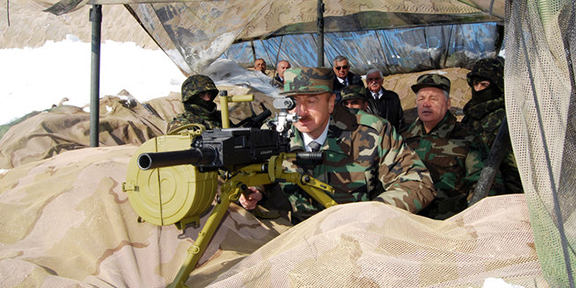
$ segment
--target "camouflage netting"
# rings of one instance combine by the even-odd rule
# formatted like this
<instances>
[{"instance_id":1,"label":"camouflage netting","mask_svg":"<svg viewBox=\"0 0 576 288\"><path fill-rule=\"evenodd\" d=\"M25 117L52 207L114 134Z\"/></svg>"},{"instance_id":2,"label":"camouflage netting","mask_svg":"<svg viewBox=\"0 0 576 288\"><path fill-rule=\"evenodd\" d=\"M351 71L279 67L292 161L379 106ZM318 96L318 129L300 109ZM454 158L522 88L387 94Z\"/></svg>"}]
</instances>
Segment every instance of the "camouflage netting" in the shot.
<instances>
[{"instance_id":1,"label":"camouflage netting","mask_svg":"<svg viewBox=\"0 0 576 288\"><path fill-rule=\"evenodd\" d=\"M185 256L192 239L196 237L199 229L188 229L184 235L174 226L159 227L149 224L137 224L137 216L129 204L126 193L121 191L121 184L125 179L128 161L138 147L131 145L85 149L66 152L49 159L20 166L0 175L0 214L0 248L0 287L164 287L174 276ZM198 272L206 277L232 265L287 229L288 225L281 222L272 223L258 221L243 209L236 206L230 208L228 215L216 234L203 262L211 258Z\"/></svg>"},{"instance_id":2,"label":"camouflage netting","mask_svg":"<svg viewBox=\"0 0 576 288\"><path fill-rule=\"evenodd\" d=\"M281 220L271 221L258 220L233 203L198 266L186 283L193 287L293 287L308 285L332 287L481 287L485 277L496 277L524 287L546 287L534 246L527 207L523 195L509 195L486 199L462 213L445 221L427 219L381 203L358 203L333 207L296 226L290 226ZM0 175L0 246L0 287L165 287L174 277L199 229L188 228L183 236L174 226L157 226L147 223L137 223L137 217L121 188L130 160L137 148L134 144L112 147L89 148L62 153L49 159L23 165Z\"/></svg>"},{"instance_id":3,"label":"camouflage netting","mask_svg":"<svg viewBox=\"0 0 576 288\"><path fill-rule=\"evenodd\" d=\"M53 5L56 1L46 0L27 0L9 1L1 1L0 10L0 48L4 49L9 48L40 47L49 41L61 41L73 35L85 43L90 43L92 36L91 23L89 19L90 6L83 6L73 13L61 16L57 16L43 11ZM120 42L135 42L138 46L148 49L159 49L158 45L147 34L125 8L120 5L105 5L102 10L104 16L102 20L102 40L108 40Z\"/></svg>"},{"instance_id":4,"label":"camouflage netting","mask_svg":"<svg viewBox=\"0 0 576 288\"><path fill-rule=\"evenodd\" d=\"M576 63L576 1L560 0L558 1L513 1L508 10L506 62L505 67L505 101L511 139L530 213L530 220L533 227L536 246L544 275L551 287L576 287L574 276L576 272L576 216L576 162L576 78L574 63Z\"/></svg>"}]
</instances>

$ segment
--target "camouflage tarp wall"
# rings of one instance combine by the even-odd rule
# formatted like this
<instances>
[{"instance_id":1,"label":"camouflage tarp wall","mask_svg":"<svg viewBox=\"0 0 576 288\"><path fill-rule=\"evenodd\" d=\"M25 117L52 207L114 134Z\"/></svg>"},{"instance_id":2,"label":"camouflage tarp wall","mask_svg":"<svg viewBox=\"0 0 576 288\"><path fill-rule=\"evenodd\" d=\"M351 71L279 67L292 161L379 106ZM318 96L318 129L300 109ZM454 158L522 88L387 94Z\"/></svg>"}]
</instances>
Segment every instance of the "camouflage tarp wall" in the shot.
<instances>
[{"instance_id":1,"label":"camouflage tarp wall","mask_svg":"<svg viewBox=\"0 0 576 288\"><path fill-rule=\"evenodd\" d=\"M438 69L454 67L461 67L470 69L477 60L488 57L494 57L499 53L502 35L502 27L494 23L475 23L477 24L446 25L378 30L369 30L325 33L325 66L332 67L332 61L336 56L341 55L348 57L352 72L359 74L365 74L369 69L378 68L386 75L416 72L433 69ZM288 60L294 67L303 66L317 66L317 50L316 37L311 34L301 34L297 35L286 35L237 43L233 44L222 56L247 67L253 64L255 57L263 58L272 70L280 60Z\"/></svg>"},{"instance_id":2,"label":"camouflage tarp wall","mask_svg":"<svg viewBox=\"0 0 576 288\"><path fill-rule=\"evenodd\" d=\"M10 128L0 141L0 168L5 169L16 167L20 165L51 157L61 152L77 149L90 147L90 114L79 107L62 105L34 116ZM100 104L99 142L101 146L113 146L125 144L142 144L147 140L163 134L166 128L166 122L136 101L131 102L118 97L108 96L101 99Z\"/></svg>"},{"instance_id":3,"label":"camouflage tarp wall","mask_svg":"<svg viewBox=\"0 0 576 288\"><path fill-rule=\"evenodd\" d=\"M386 74L413 72L454 67L470 67L477 59L497 55L502 43L502 26L495 25L501 18L491 17L477 9L457 1L443 1L439 2L419 1L408 6L405 1L365 1L361 3L334 0L325 2L324 66L330 66L330 62L336 55L343 55L352 59L353 72L364 73L371 67L381 68ZM247 67L257 58L264 58L272 69L280 59L290 60L296 66L317 66L316 1L254 1L247 3L243 1L230 0L156 4L135 4L127 6L141 23L143 27L176 64L188 75L202 70L222 55ZM466 23L493 22L489 24L468 24ZM214 25L214 23L226 23L226 25Z\"/></svg>"}]
</instances>

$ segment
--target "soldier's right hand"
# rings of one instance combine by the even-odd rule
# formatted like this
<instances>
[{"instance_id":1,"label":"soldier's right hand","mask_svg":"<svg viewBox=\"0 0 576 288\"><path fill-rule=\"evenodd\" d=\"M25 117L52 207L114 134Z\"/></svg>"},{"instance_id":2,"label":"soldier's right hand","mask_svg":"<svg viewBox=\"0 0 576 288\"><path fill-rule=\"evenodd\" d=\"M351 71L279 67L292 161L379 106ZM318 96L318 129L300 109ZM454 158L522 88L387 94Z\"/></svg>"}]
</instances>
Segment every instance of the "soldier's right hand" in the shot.
<instances>
[{"instance_id":1,"label":"soldier's right hand","mask_svg":"<svg viewBox=\"0 0 576 288\"><path fill-rule=\"evenodd\" d=\"M258 201L260 201L263 197L263 195L261 191L260 191L255 187L248 187L246 193L242 193L239 198L239 201L242 206L247 210L252 210L256 208Z\"/></svg>"}]
</instances>

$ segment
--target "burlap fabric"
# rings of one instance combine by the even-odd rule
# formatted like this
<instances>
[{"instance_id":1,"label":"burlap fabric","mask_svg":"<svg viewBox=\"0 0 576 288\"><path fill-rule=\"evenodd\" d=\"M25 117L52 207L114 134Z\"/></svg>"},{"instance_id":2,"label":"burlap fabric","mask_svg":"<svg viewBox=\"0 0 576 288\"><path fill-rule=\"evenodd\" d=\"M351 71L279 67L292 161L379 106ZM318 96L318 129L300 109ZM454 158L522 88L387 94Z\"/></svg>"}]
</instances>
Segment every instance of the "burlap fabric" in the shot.
<instances>
[{"instance_id":1,"label":"burlap fabric","mask_svg":"<svg viewBox=\"0 0 576 288\"><path fill-rule=\"evenodd\" d=\"M60 106L34 116L10 128L0 140L0 169L8 169L38 160L45 159L66 151L90 147L90 114L79 107L71 106ZM137 102L127 91L120 91L122 97L110 96L103 97L100 102L99 146L112 146L128 144L139 145L150 139L166 133L167 123L175 116L183 112L183 108L180 93L172 93L168 96L159 98L143 103ZM272 105L273 99L251 87L229 86L218 86L219 90L227 90L229 95L254 95L253 103L243 102L229 102L229 118L233 123L237 123L248 116L252 116L252 111L257 114L264 110L260 107L260 102L272 111L273 116L276 111ZM220 96L214 100L220 110ZM129 99L135 100L130 103Z\"/></svg>"},{"instance_id":2,"label":"burlap fabric","mask_svg":"<svg viewBox=\"0 0 576 288\"><path fill-rule=\"evenodd\" d=\"M193 287L317 287L481 287L486 277L504 278L507 282L530 287L548 287L542 278L534 246L524 195L508 195L488 198L460 214L443 222L420 217L385 204L370 202L342 205L325 210L306 221L293 227L283 221L260 221L238 206L232 205L197 268L186 283ZM128 164L137 147L132 144L112 147L89 148L65 152L48 159L25 164L0 174L0 287L165 287L171 282L184 260L187 250L201 228L188 228L183 234L173 226L158 226L139 222L121 186L125 179ZM202 226L206 220L206 214L201 221Z\"/></svg>"}]
</instances>

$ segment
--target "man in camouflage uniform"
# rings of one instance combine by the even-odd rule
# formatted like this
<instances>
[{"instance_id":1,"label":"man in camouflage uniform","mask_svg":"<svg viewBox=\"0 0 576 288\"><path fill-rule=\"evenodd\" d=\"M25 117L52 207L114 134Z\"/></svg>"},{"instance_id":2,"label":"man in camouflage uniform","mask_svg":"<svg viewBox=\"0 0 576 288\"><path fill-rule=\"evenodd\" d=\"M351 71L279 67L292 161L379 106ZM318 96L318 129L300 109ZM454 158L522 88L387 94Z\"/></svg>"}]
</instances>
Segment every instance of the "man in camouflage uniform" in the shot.
<instances>
[{"instance_id":1,"label":"man in camouflage uniform","mask_svg":"<svg viewBox=\"0 0 576 288\"><path fill-rule=\"evenodd\" d=\"M416 94L417 111L419 116L403 135L406 143L417 153L431 173L437 193L436 198L426 209L422 210L419 214L436 219L445 219L465 209L468 205L467 200L473 191L474 185L478 181L483 165L483 160L487 157L488 151L479 138L469 132L467 128L459 123L453 114L449 111L450 105L449 93L451 84L448 78L435 74L424 74L418 78L417 83L411 87Z\"/></svg>"},{"instance_id":2,"label":"man in camouflage uniform","mask_svg":"<svg viewBox=\"0 0 576 288\"><path fill-rule=\"evenodd\" d=\"M492 147L502 123L506 116L504 94L504 59L500 57L496 59L487 58L478 61L467 76L468 83L472 89L472 98L463 108L465 116L462 121L474 134L479 135L488 147ZM523 193L520 177L511 145L508 145L504 151L505 155L499 168L504 179L505 191L497 191L497 194L514 193Z\"/></svg>"},{"instance_id":3,"label":"man in camouflage uniform","mask_svg":"<svg viewBox=\"0 0 576 288\"><path fill-rule=\"evenodd\" d=\"M376 116L366 113L353 114L342 105L335 104L336 95L332 91L333 76L330 69L318 68L296 68L285 71L285 83L283 95L293 97L296 103L294 111L302 118L292 125L296 128L290 144L290 151L314 151L315 145L326 155L321 163L290 162L285 164L285 169L293 172L306 173L330 185L335 189L335 193L330 195L337 203L344 203L375 200L390 204L415 213L427 206L434 198L434 187L429 172L415 153L404 143L391 124ZM297 223L306 219L324 208L296 185L289 183L282 183L280 189L273 189L268 197L281 190L288 200L292 223ZM240 203L247 209L254 208L258 200L262 200L262 193L255 189L248 197L241 196Z\"/></svg>"},{"instance_id":4,"label":"man in camouflage uniform","mask_svg":"<svg viewBox=\"0 0 576 288\"><path fill-rule=\"evenodd\" d=\"M350 109L355 109L359 110L366 111L368 104L365 99L366 90L363 86L357 85L349 85L351 86L346 86L342 88L341 93L341 99L340 103L344 106Z\"/></svg>"},{"instance_id":5,"label":"man in camouflage uniform","mask_svg":"<svg viewBox=\"0 0 576 288\"><path fill-rule=\"evenodd\" d=\"M213 101L219 92L215 84L208 76L202 75L192 75L184 81L181 88L182 100L185 112L175 117L168 125L167 133L183 125L195 123L204 125L207 130L211 130L217 128L222 128L221 112L217 110L217 105Z\"/></svg>"}]
</instances>

